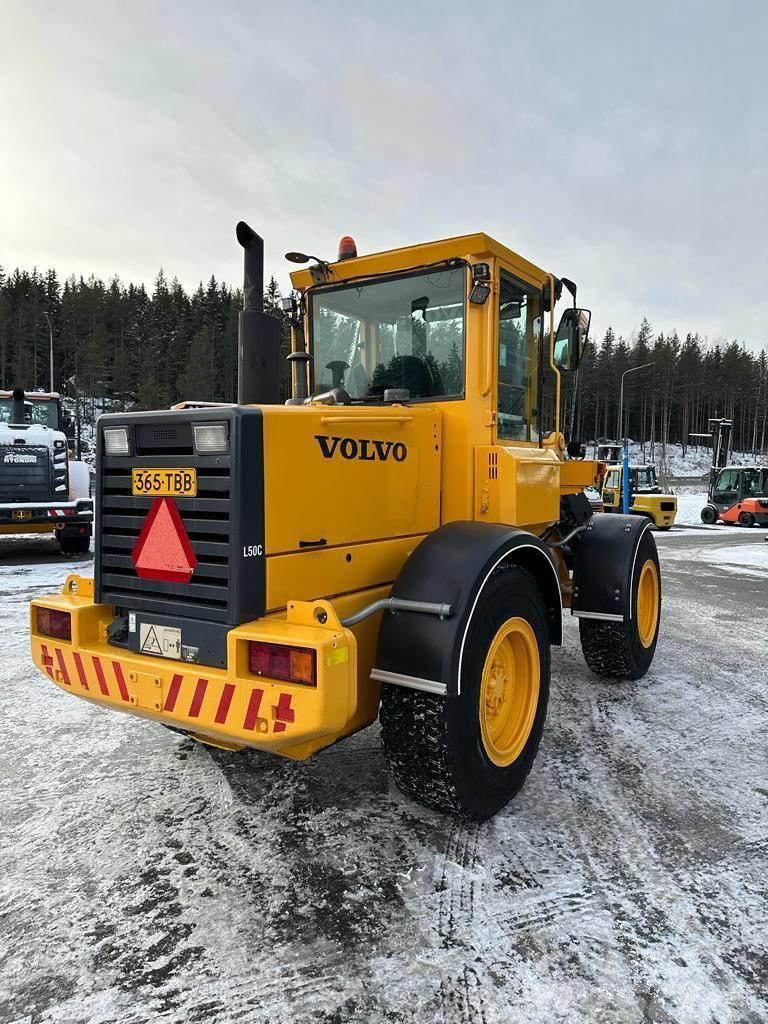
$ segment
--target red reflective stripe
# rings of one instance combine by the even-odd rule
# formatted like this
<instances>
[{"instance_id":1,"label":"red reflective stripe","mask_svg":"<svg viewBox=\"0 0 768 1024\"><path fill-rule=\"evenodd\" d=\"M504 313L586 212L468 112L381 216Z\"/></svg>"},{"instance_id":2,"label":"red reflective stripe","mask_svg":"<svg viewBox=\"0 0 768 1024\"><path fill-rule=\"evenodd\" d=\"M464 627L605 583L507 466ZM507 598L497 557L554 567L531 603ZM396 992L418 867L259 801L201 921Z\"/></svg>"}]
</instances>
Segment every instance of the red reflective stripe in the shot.
<instances>
[{"instance_id":1,"label":"red reflective stripe","mask_svg":"<svg viewBox=\"0 0 768 1024\"><path fill-rule=\"evenodd\" d=\"M189 717L198 717L206 691L207 685L207 679L200 678L198 681L189 711Z\"/></svg>"},{"instance_id":2,"label":"red reflective stripe","mask_svg":"<svg viewBox=\"0 0 768 1024\"><path fill-rule=\"evenodd\" d=\"M165 702L163 710L168 711L173 711L177 700L183 678L179 673L173 676L169 691Z\"/></svg>"},{"instance_id":3,"label":"red reflective stripe","mask_svg":"<svg viewBox=\"0 0 768 1024\"><path fill-rule=\"evenodd\" d=\"M62 652L58 647L55 651L56 656L65 684L71 686L71 681Z\"/></svg>"},{"instance_id":4,"label":"red reflective stripe","mask_svg":"<svg viewBox=\"0 0 768 1024\"><path fill-rule=\"evenodd\" d=\"M279 721L275 721L273 728L273 732L281 732L286 730L286 726L285 722Z\"/></svg>"},{"instance_id":5,"label":"red reflective stripe","mask_svg":"<svg viewBox=\"0 0 768 1024\"><path fill-rule=\"evenodd\" d=\"M89 690L89 686L82 661L81 655L77 652L73 652L73 656L76 666L79 678L82 686L85 690Z\"/></svg>"},{"instance_id":6,"label":"red reflective stripe","mask_svg":"<svg viewBox=\"0 0 768 1024\"><path fill-rule=\"evenodd\" d=\"M215 722L219 724L225 723L235 688L233 684L225 684L223 690L215 718Z\"/></svg>"},{"instance_id":7,"label":"red reflective stripe","mask_svg":"<svg viewBox=\"0 0 768 1024\"><path fill-rule=\"evenodd\" d=\"M252 731L255 727L263 695L263 689L253 689L249 702L244 722L243 728Z\"/></svg>"},{"instance_id":8,"label":"red reflective stripe","mask_svg":"<svg viewBox=\"0 0 768 1024\"><path fill-rule=\"evenodd\" d=\"M100 690L103 695L109 696L109 691L104 672L100 660L97 656L92 656L93 658L94 666L97 674Z\"/></svg>"},{"instance_id":9,"label":"red reflective stripe","mask_svg":"<svg viewBox=\"0 0 768 1024\"><path fill-rule=\"evenodd\" d=\"M43 644L42 643L41 648L45 670L51 679L55 679L52 671L53 661L49 654L47 645Z\"/></svg>"},{"instance_id":10,"label":"red reflective stripe","mask_svg":"<svg viewBox=\"0 0 768 1024\"><path fill-rule=\"evenodd\" d=\"M286 722L294 722L295 718L295 711L290 707L292 698L292 695L287 693L281 693L279 699L278 704L275 709L275 715L276 719Z\"/></svg>"},{"instance_id":11,"label":"red reflective stripe","mask_svg":"<svg viewBox=\"0 0 768 1024\"><path fill-rule=\"evenodd\" d=\"M127 703L129 700L129 696L121 666L118 662L114 661L112 663L119 690L121 698Z\"/></svg>"}]
</instances>

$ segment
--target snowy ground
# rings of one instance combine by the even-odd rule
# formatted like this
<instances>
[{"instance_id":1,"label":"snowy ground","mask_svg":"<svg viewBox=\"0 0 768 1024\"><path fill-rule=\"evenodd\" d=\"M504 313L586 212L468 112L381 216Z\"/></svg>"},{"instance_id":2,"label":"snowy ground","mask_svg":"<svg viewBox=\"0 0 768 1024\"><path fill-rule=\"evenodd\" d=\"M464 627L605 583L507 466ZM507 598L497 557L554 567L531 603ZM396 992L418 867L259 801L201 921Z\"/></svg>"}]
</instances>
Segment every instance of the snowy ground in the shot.
<instances>
[{"instance_id":1,"label":"snowy ground","mask_svg":"<svg viewBox=\"0 0 768 1024\"><path fill-rule=\"evenodd\" d=\"M383 1022L458 1024L636 1024L763 1024L768 1018L768 768L768 733L766 544L762 532L721 528L657 534L665 580L665 619L655 664L644 680L619 686L591 676L579 654L577 628L568 619L565 648L554 651L552 699L543 747L527 786L506 812L482 827L452 821L405 802L387 782L376 726L300 765L262 755L214 753L149 723L98 710L61 692L33 670L26 651L28 598L58 584L73 566L53 553L52 541L0 546L0 620L5 654L0 670L5 716L0 762L6 789L0 809L0 1022L85 1024Z\"/></svg>"}]
</instances>

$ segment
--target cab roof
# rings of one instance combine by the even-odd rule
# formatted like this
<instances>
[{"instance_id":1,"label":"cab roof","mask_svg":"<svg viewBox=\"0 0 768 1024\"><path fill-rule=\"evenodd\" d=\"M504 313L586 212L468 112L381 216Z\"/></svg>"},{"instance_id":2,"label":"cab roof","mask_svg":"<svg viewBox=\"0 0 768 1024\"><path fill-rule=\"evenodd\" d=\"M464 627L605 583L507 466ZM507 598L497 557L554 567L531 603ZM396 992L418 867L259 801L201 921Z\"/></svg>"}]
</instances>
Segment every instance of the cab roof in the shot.
<instances>
[{"instance_id":1,"label":"cab roof","mask_svg":"<svg viewBox=\"0 0 768 1024\"><path fill-rule=\"evenodd\" d=\"M469 262L480 262L497 257L541 287L547 281L548 273L485 233L479 232L364 255L331 263L332 276L322 284L330 285L363 275L377 275L405 271L456 257L466 258ZM291 272L292 286L302 291L314 283L309 268Z\"/></svg>"},{"instance_id":2,"label":"cab roof","mask_svg":"<svg viewBox=\"0 0 768 1024\"><path fill-rule=\"evenodd\" d=\"M25 392L25 400L56 400L60 399L60 393L50 392L31 391L29 392ZM0 390L0 398L13 398L13 391L4 390Z\"/></svg>"}]
</instances>

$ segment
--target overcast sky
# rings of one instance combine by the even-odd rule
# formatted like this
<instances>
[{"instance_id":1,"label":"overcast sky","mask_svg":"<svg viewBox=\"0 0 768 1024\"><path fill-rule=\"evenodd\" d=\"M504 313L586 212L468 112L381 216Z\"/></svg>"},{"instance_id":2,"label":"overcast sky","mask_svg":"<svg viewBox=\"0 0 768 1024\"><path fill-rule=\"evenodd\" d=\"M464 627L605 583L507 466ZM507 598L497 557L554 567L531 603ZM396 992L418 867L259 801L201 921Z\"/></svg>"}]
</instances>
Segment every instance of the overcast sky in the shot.
<instances>
[{"instance_id":1,"label":"overcast sky","mask_svg":"<svg viewBox=\"0 0 768 1024\"><path fill-rule=\"evenodd\" d=\"M151 283L160 267L189 287L210 276L239 284L242 268L233 225L242 217L266 238L268 268L284 288L289 284L283 253L294 248L333 258L340 234L353 233L362 253L483 229L544 268L577 280L580 300L594 309L595 327L630 334L645 314L656 330L697 330L713 338L739 338L757 348L768 345L768 260L768 5L762 0L738 3L545 3L372 2L172 3L0 0L0 265L37 267Z\"/></svg>"}]
</instances>

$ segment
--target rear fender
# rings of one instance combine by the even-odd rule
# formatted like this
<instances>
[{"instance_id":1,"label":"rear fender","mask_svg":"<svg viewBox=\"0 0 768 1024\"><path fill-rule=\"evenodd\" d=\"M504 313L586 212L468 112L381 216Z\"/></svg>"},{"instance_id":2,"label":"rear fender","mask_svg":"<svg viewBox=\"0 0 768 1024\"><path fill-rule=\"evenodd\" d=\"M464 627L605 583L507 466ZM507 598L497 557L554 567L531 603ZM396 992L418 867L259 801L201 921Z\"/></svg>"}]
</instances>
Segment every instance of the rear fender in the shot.
<instances>
[{"instance_id":1,"label":"rear fender","mask_svg":"<svg viewBox=\"0 0 768 1024\"><path fill-rule=\"evenodd\" d=\"M577 545L573 545L574 560L572 612L573 616L610 621L628 621L632 616L631 583L638 547L643 536L651 527L651 522L643 517L614 514L610 516L593 516L585 531L580 536Z\"/></svg>"},{"instance_id":2,"label":"rear fender","mask_svg":"<svg viewBox=\"0 0 768 1024\"><path fill-rule=\"evenodd\" d=\"M557 570L547 548L538 537L524 530L501 525L466 521L450 523L433 532L410 555L392 589L391 597L417 601L450 604L453 613L448 618L413 612L385 613L380 630L376 662L372 677L379 682L394 683L442 695L459 692L464 643L479 596L493 573L509 565L518 565L530 573L538 583L546 604L551 642L559 645L562 640L562 602Z\"/></svg>"}]
</instances>

